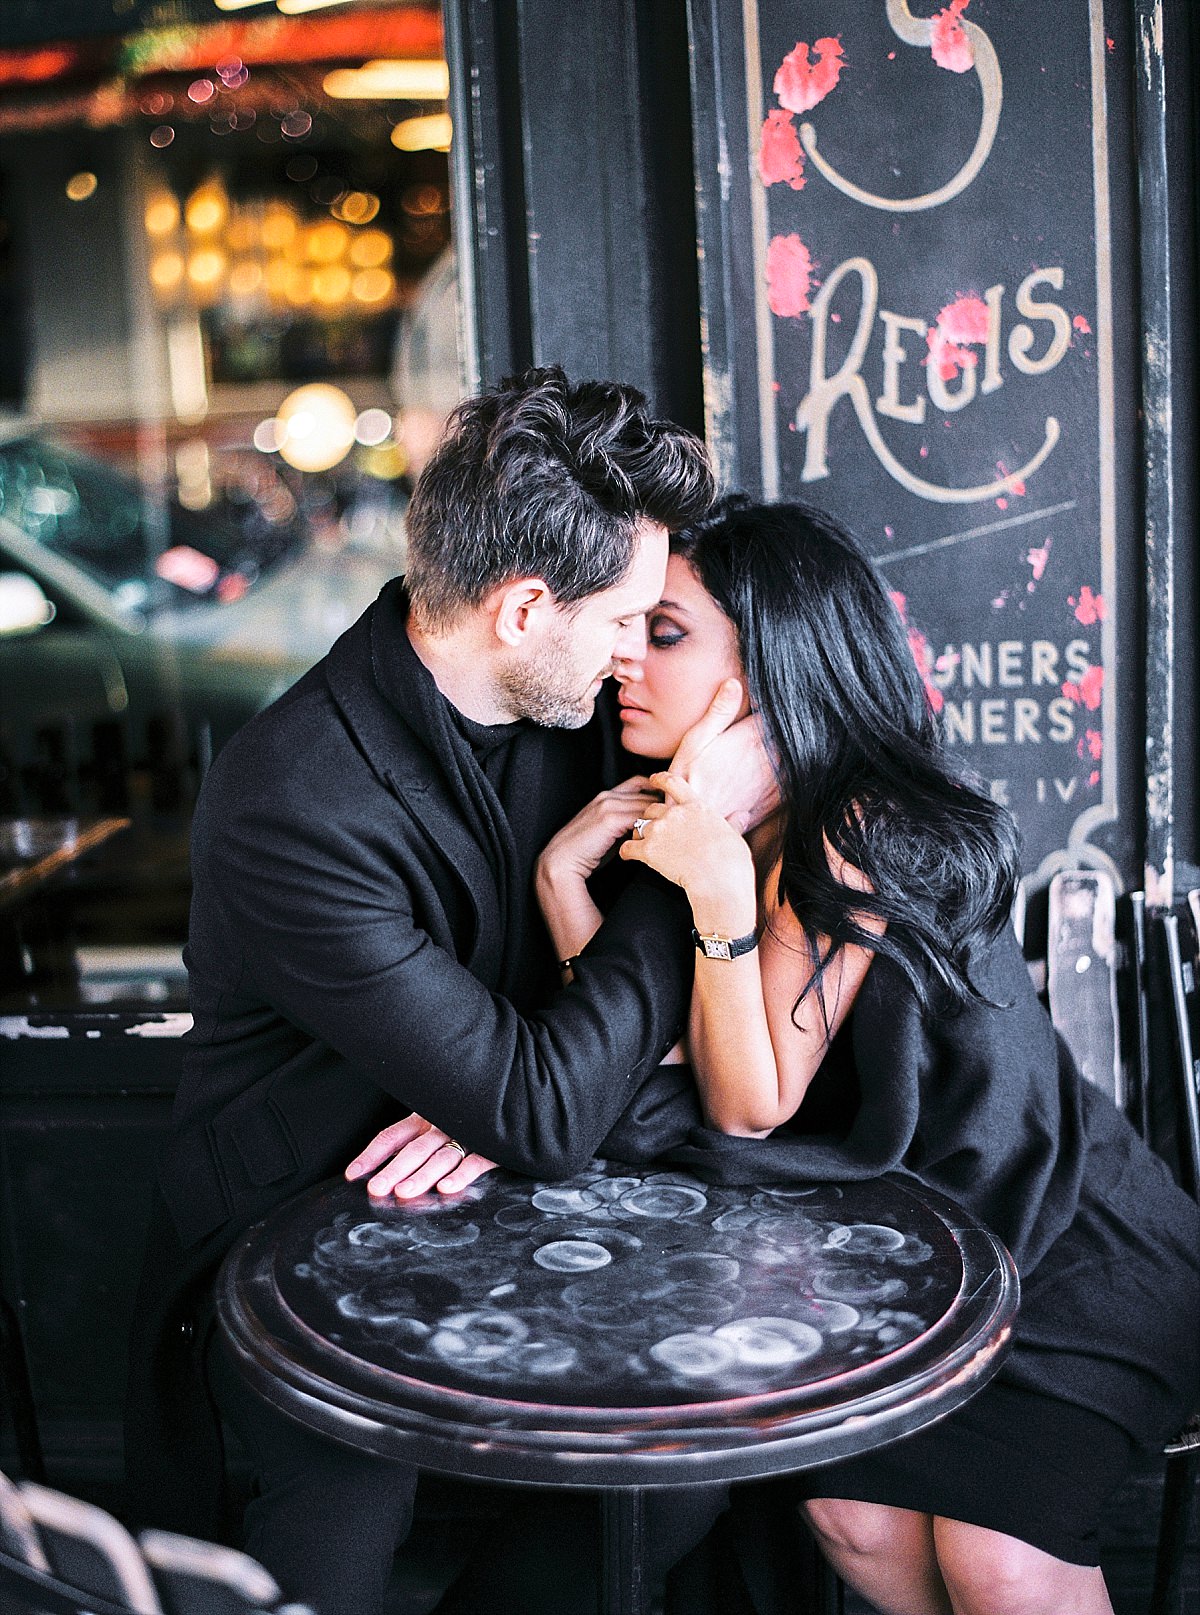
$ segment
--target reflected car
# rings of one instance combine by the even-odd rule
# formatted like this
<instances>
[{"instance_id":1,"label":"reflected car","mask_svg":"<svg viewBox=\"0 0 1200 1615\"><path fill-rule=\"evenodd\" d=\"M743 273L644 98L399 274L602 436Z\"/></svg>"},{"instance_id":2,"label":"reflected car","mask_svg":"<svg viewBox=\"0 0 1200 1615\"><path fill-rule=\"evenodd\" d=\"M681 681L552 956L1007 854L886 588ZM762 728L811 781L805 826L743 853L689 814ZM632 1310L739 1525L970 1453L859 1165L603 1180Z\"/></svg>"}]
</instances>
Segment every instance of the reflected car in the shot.
<instances>
[{"instance_id":1,"label":"reflected car","mask_svg":"<svg viewBox=\"0 0 1200 1615\"><path fill-rule=\"evenodd\" d=\"M0 811L51 811L90 805L73 800L119 769L205 768L215 748L312 665L400 569L400 555L324 543L286 482L257 456L251 456L204 509L189 509L114 467L38 435L0 440L0 789L8 799Z\"/></svg>"}]
</instances>

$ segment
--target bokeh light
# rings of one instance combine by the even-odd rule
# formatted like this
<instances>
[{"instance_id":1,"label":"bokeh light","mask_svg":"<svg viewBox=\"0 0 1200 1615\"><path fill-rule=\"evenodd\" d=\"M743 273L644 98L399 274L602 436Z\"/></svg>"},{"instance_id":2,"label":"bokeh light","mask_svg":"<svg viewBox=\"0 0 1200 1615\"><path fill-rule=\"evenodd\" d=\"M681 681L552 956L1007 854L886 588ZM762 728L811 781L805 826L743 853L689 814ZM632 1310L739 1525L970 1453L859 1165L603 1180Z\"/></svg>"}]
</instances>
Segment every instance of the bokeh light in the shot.
<instances>
[{"instance_id":1,"label":"bokeh light","mask_svg":"<svg viewBox=\"0 0 1200 1615\"><path fill-rule=\"evenodd\" d=\"M354 444L357 413L351 400L342 390L327 383L314 383L300 387L285 399L275 420L284 433L279 449L282 458L296 470L312 472L327 470L341 462Z\"/></svg>"},{"instance_id":2,"label":"bokeh light","mask_svg":"<svg viewBox=\"0 0 1200 1615\"><path fill-rule=\"evenodd\" d=\"M365 62L361 67L334 69L327 74L323 82L324 92L333 99L406 99L420 101L447 100L450 87L448 64L443 60L425 59L379 59Z\"/></svg>"},{"instance_id":3,"label":"bokeh light","mask_svg":"<svg viewBox=\"0 0 1200 1615\"><path fill-rule=\"evenodd\" d=\"M352 285L352 294L355 300L366 305L377 305L389 299L394 291L395 283L393 275L387 270L379 268L372 268L360 271L354 275Z\"/></svg>"},{"instance_id":4,"label":"bokeh light","mask_svg":"<svg viewBox=\"0 0 1200 1615\"><path fill-rule=\"evenodd\" d=\"M218 184L211 182L197 188L188 199L184 213L185 221L189 230L197 234L209 234L221 228L228 216L228 203L223 190Z\"/></svg>"},{"instance_id":5,"label":"bokeh light","mask_svg":"<svg viewBox=\"0 0 1200 1615\"><path fill-rule=\"evenodd\" d=\"M162 190L153 192L147 202L144 215L145 228L150 236L159 237L167 235L176 229L180 221L180 208L177 199L168 191Z\"/></svg>"},{"instance_id":6,"label":"bokeh light","mask_svg":"<svg viewBox=\"0 0 1200 1615\"><path fill-rule=\"evenodd\" d=\"M448 113L427 115L403 120L392 129L391 141L399 150L410 151L434 150L449 151L452 141L452 122Z\"/></svg>"},{"instance_id":7,"label":"bokeh light","mask_svg":"<svg viewBox=\"0 0 1200 1615\"><path fill-rule=\"evenodd\" d=\"M252 440L256 449L264 453L278 452L287 435L287 428L275 417L261 421L254 429Z\"/></svg>"},{"instance_id":8,"label":"bokeh light","mask_svg":"<svg viewBox=\"0 0 1200 1615\"><path fill-rule=\"evenodd\" d=\"M346 226L333 220L327 220L314 226L307 234L307 255L312 262L327 264L332 263L343 255L349 242L350 233Z\"/></svg>"},{"instance_id":9,"label":"bokeh light","mask_svg":"<svg viewBox=\"0 0 1200 1615\"><path fill-rule=\"evenodd\" d=\"M380 202L379 197L371 193L359 191L349 191L334 204L332 210L335 217L349 224L358 226L367 224L377 216L380 210Z\"/></svg>"},{"instance_id":10,"label":"bokeh light","mask_svg":"<svg viewBox=\"0 0 1200 1615\"><path fill-rule=\"evenodd\" d=\"M215 247L206 247L192 254L187 260L187 273L188 279L196 289L208 290L213 289L226 273L227 261L224 252Z\"/></svg>"},{"instance_id":11,"label":"bokeh light","mask_svg":"<svg viewBox=\"0 0 1200 1615\"><path fill-rule=\"evenodd\" d=\"M355 436L358 443L368 447L373 447L383 443L390 437L392 426L392 418L386 410L379 408L369 408L360 413L355 423Z\"/></svg>"},{"instance_id":12,"label":"bokeh light","mask_svg":"<svg viewBox=\"0 0 1200 1615\"><path fill-rule=\"evenodd\" d=\"M175 290L181 283L184 273L184 261L180 252L166 251L155 255L151 261L149 275L152 284L158 292L169 292Z\"/></svg>"},{"instance_id":13,"label":"bokeh light","mask_svg":"<svg viewBox=\"0 0 1200 1615\"><path fill-rule=\"evenodd\" d=\"M313 299L325 306L335 306L348 300L351 290L351 271L343 265L331 265L320 268L313 273L311 282Z\"/></svg>"},{"instance_id":14,"label":"bokeh light","mask_svg":"<svg viewBox=\"0 0 1200 1615\"><path fill-rule=\"evenodd\" d=\"M368 269L375 268L385 263L391 257L393 249L391 239L385 231L378 229L370 229L357 234L351 242L349 253L350 262L358 268Z\"/></svg>"}]
</instances>

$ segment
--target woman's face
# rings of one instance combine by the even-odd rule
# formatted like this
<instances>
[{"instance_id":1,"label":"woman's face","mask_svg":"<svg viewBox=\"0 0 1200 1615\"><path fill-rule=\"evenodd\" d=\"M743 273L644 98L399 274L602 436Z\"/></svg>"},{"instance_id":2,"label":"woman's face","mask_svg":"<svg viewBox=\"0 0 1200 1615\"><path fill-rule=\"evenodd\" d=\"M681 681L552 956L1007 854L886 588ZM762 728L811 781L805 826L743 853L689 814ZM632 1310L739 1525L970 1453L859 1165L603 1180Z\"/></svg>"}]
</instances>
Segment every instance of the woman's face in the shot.
<instances>
[{"instance_id":1,"label":"woman's face","mask_svg":"<svg viewBox=\"0 0 1200 1615\"><path fill-rule=\"evenodd\" d=\"M629 753L655 759L671 759L686 731L705 713L719 686L730 676L743 678L734 625L705 589L691 563L673 553L668 560L663 597L647 618L648 647L645 662L617 661L615 675L618 682L623 744ZM749 699L744 696L740 717L749 712Z\"/></svg>"}]
</instances>

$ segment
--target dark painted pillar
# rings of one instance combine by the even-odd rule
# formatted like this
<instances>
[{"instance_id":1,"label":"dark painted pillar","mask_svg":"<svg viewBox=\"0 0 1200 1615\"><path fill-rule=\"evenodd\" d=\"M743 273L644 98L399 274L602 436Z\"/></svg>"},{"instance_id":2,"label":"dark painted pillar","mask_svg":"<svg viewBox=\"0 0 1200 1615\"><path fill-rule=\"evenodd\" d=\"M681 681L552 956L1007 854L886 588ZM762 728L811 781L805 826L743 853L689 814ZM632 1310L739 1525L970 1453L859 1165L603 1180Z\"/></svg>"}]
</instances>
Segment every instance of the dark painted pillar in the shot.
<instances>
[{"instance_id":1,"label":"dark painted pillar","mask_svg":"<svg viewBox=\"0 0 1200 1615\"><path fill-rule=\"evenodd\" d=\"M460 262L472 251L463 284L480 379L489 380L527 363L561 363L570 373L627 380L643 388L660 411L695 427L701 424L700 353L686 19L681 0L491 0L446 0L447 34L455 69L454 115L470 139L456 141L455 186Z\"/></svg>"}]
</instances>

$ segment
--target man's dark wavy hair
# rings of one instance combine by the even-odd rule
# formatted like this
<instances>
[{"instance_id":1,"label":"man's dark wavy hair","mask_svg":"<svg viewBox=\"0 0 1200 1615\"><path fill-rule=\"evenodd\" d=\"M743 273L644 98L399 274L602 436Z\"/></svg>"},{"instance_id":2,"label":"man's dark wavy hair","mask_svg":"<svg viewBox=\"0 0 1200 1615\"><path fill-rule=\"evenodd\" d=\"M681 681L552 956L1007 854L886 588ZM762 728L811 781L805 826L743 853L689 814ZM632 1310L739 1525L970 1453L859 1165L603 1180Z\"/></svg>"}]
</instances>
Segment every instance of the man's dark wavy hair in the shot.
<instances>
[{"instance_id":1,"label":"man's dark wavy hair","mask_svg":"<svg viewBox=\"0 0 1200 1615\"><path fill-rule=\"evenodd\" d=\"M765 505L733 496L672 540L672 548L691 562L709 593L735 625L749 694L776 760L783 806L780 892L803 925L818 981L834 951L852 941L888 957L903 971L923 1005L980 999L967 971L975 944L994 939L1008 922L1018 871L1016 828L1012 819L945 750L899 613L866 554L853 537L826 514L800 503ZM826 838L849 863L865 873L874 891L868 895L847 888L833 877L824 846ZM866 909L887 920L883 937L867 932L853 918ZM833 939L822 958L818 937Z\"/></svg>"},{"instance_id":2,"label":"man's dark wavy hair","mask_svg":"<svg viewBox=\"0 0 1200 1615\"><path fill-rule=\"evenodd\" d=\"M419 479L407 513L408 553L406 580L416 619L429 630L443 629L500 585L519 577L543 577L560 604L569 606L620 581L634 558L636 522L646 517L673 531L700 516L713 501L715 487L705 448L691 432L650 416L644 396L632 386L596 381L571 383L559 366L531 369L463 402L452 414L442 442Z\"/></svg>"}]
</instances>

